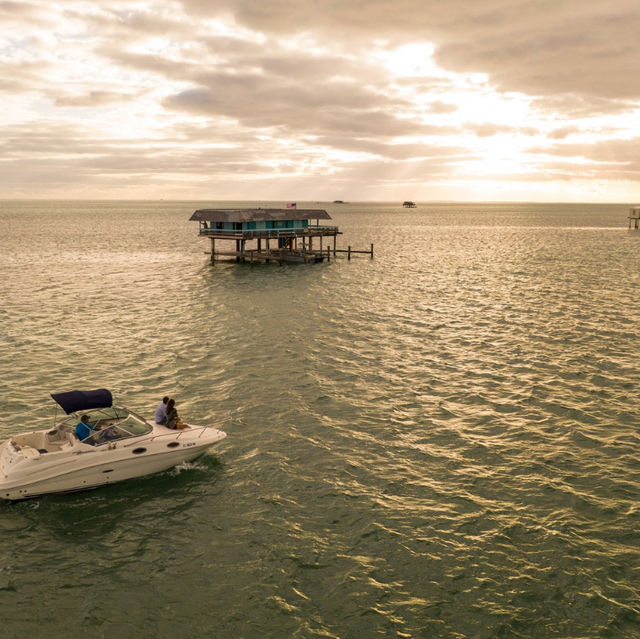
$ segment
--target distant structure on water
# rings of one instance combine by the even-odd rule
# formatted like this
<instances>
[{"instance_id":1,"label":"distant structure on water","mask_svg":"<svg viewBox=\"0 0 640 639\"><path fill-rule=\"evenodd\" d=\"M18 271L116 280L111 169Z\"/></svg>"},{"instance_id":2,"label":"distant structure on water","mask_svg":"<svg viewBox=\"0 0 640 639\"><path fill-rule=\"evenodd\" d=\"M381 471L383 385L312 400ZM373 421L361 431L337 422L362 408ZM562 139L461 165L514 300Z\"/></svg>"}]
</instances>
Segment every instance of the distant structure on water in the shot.
<instances>
[{"instance_id":1,"label":"distant structure on water","mask_svg":"<svg viewBox=\"0 0 640 639\"><path fill-rule=\"evenodd\" d=\"M337 226L321 225L319 221L330 220L331 216L325 210L317 209L299 209L293 204L284 209L249 208L241 209L201 209L194 212L190 220L199 222L199 236L208 237L211 241L211 263L222 256L233 257L239 262L269 261L284 262L322 262L325 258L329 259L331 250L336 255L336 237L341 234ZM228 248L224 250L216 250L216 240L223 241ZM324 237L328 239L327 247L323 246ZM333 249L328 245L333 238Z\"/></svg>"},{"instance_id":2,"label":"distant structure on water","mask_svg":"<svg viewBox=\"0 0 640 639\"><path fill-rule=\"evenodd\" d=\"M629 222L629 229L633 228L637 230L639 229L640 219L640 205L638 206L633 206L630 210L630 214L628 218Z\"/></svg>"},{"instance_id":3,"label":"distant structure on water","mask_svg":"<svg viewBox=\"0 0 640 639\"><path fill-rule=\"evenodd\" d=\"M403 207L408 208L416 208L417 205L412 201L404 201L403 203Z\"/></svg>"}]
</instances>

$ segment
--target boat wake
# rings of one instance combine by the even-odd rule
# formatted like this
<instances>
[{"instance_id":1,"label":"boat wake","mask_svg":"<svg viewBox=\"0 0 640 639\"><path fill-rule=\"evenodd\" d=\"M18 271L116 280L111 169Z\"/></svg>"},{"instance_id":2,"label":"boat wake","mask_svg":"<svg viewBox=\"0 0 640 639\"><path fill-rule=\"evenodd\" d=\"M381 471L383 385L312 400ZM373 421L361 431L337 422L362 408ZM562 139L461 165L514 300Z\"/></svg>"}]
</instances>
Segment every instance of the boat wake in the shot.
<instances>
[{"instance_id":1,"label":"boat wake","mask_svg":"<svg viewBox=\"0 0 640 639\"><path fill-rule=\"evenodd\" d=\"M182 462L174 467L167 471L171 476L177 476L185 471L196 470L205 471L209 468L199 460L197 461L188 461Z\"/></svg>"}]
</instances>

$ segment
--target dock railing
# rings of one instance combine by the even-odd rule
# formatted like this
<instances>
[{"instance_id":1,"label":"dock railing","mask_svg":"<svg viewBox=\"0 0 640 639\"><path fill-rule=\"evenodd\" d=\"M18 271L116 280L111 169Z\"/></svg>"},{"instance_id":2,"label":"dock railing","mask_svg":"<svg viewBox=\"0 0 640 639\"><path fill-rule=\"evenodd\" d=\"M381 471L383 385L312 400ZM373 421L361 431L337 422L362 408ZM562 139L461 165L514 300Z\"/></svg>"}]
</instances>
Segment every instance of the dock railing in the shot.
<instances>
[{"instance_id":1,"label":"dock railing","mask_svg":"<svg viewBox=\"0 0 640 639\"><path fill-rule=\"evenodd\" d=\"M198 235L209 237L217 237L221 239L234 239L283 238L315 236L340 234L337 226L310 226L303 228L271 229L214 229L201 227Z\"/></svg>"}]
</instances>

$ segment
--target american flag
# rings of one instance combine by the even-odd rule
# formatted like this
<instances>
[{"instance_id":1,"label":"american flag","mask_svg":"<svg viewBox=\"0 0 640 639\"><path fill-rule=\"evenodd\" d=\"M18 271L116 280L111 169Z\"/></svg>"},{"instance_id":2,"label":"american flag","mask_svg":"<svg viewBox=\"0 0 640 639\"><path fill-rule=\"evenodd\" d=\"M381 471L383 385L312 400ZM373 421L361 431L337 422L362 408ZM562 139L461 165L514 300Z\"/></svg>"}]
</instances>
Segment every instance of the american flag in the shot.
<instances>
[{"instance_id":1,"label":"american flag","mask_svg":"<svg viewBox=\"0 0 640 639\"><path fill-rule=\"evenodd\" d=\"M295 209L296 207L296 203L287 203L286 206L286 208L290 208Z\"/></svg>"}]
</instances>

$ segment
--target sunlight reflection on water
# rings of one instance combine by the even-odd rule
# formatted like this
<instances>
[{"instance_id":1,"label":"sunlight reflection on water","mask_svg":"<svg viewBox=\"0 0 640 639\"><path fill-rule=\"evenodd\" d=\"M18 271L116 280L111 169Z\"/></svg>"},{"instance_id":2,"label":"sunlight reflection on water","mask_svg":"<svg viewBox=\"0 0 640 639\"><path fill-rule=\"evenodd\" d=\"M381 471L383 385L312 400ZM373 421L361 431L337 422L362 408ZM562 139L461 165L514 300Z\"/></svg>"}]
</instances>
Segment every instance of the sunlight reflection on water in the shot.
<instances>
[{"instance_id":1,"label":"sunlight reflection on water","mask_svg":"<svg viewBox=\"0 0 640 639\"><path fill-rule=\"evenodd\" d=\"M637 565L639 415L635 405L640 350L633 327L640 322L638 234L626 232L626 207L570 205L427 205L408 211L392 205L327 205L343 232L342 245L375 245L375 257L306 266L207 264L206 246L186 220L199 203L3 203L0 210L7 233L0 262L6 289L2 312L2 435L49 424L48 392L107 386L121 402L148 415L165 391L176 396L181 414L225 429L230 437L194 467L81 495L47 498L3 508L2 526L21 535L2 557L0 587L15 611L5 626L41 636L62 632L69 617L84 631L98 626L109 635L136 630L161 636L179 627L191 629L189 636L210 636L211 627L225 636L536 636L633 637L639 632ZM97 569L103 594L99 604L82 606L80 594L96 582ZM65 611L60 616L34 614L34 603L42 597L44 573L49 608Z\"/></svg>"}]
</instances>

